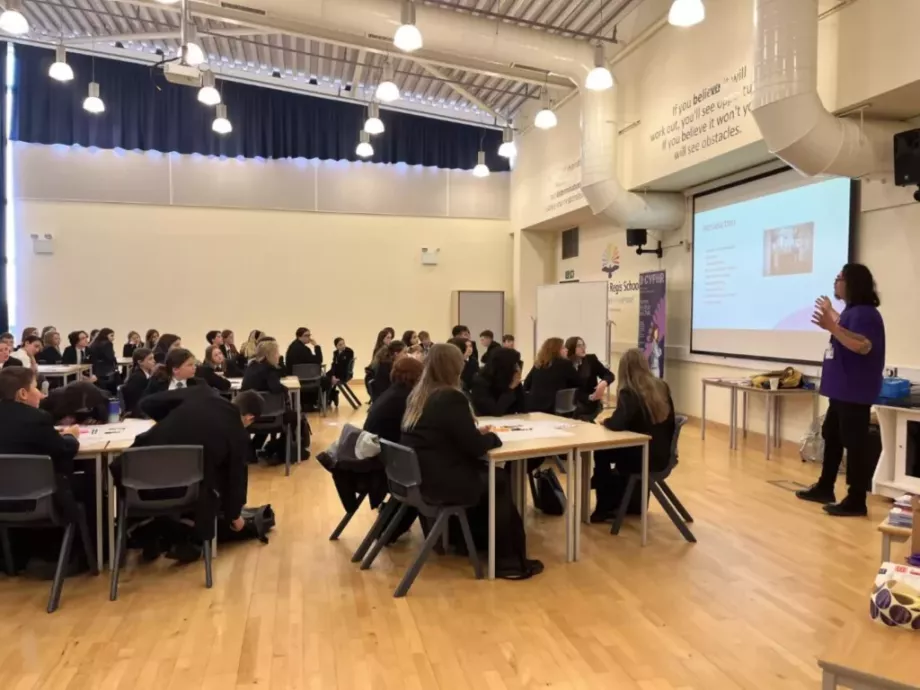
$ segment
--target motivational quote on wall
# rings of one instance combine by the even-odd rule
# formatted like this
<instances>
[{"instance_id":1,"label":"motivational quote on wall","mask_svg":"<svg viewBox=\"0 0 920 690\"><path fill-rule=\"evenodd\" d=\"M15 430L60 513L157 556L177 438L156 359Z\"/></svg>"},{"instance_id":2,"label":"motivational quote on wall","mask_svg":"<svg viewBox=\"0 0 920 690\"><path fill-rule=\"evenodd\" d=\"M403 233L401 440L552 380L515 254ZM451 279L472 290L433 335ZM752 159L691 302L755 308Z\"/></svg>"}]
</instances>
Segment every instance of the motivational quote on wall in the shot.
<instances>
[{"instance_id":1,"label":"motivational quote on wall","mask_svg":"<svg viewBox=\"0 0 920 690\"><path fill-rule=\"evenodd\" d=\"M669 152L675 160L692 157L713 146L741 135L744 126L743 122L751 112L749 100L753 88L748 79L749 68L744 64L730 75L715 83L705 87L672 105L669 121L658 126L649 136L652 143L660 145L662 151Z\"/></svg>"}]
</instances>

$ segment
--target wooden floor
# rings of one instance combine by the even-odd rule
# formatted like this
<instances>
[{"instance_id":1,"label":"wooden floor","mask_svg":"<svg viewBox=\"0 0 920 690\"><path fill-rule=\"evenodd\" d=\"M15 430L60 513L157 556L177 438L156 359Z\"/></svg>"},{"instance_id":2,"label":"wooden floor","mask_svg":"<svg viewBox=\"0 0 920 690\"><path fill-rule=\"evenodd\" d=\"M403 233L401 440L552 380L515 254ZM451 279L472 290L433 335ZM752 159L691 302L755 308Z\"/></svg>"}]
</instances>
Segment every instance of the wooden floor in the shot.
<instances>
[{"instance_id":1,"label":"wooden floor","mask_svg":"<svg viewBox=\"0 0 920 690\"><path fill-rule=\"evenodd\" d=\"M685 543L657 505L652 506L649 547L640 548L636 522L613 538L605 525L585 527L581 562L564 564L564 520L527 512L529 552L546 563L545 574L526 582L475 581L465 559L433 556L406 599L392 599L392 591L420 540L417 527L408 541L383 552L371 571L361 572L348 559L371 521L370 511L359 514L338 543L326 539L342 512L329 476L314 460L299 466L287 480L281 468L257 468L250 473L249 504L272 503L280 521L268 546L252 543L222 548L215 564L214 589L204 589L202 565L176 566L164 560L150 566L131 565L122 580L119 602L108 602L106 576L68 579L58 613L44 613L49 583L0 577L0 688L147 689L313 688L319 690L464 688L490 690L533 688L621 690L819 688L816 655L851 612L867 610L867 593L878 565L879 541L874 528L887 510L881 499L872 501L869 519L833 519L770 481L811 483L817 471L787 451L767 463L758 440L730 453L725 430L713 429L703 443L696 425L683 430L680 465L670 484L695 518L696 546ZM364 419L349 409L313 421L315 454L336 436L342 421Z\"/></svg>"}]
</instances>

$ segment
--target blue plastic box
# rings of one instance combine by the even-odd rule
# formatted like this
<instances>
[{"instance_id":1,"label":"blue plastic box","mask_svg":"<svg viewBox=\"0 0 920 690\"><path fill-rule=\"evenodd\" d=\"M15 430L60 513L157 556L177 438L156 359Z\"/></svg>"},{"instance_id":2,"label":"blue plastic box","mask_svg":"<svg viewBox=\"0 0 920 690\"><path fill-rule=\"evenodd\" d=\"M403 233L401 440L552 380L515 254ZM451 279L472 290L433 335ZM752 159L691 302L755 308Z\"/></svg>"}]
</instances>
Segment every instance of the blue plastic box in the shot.
<instances>
[{"instance_id":1,"label":"blue plastic box","mask_svg":"<svg viewBox=\"0 0 920 690\"><path fill-rule=\"evenodd\" d=\"M889 400L894 400L909 397L911 393L911 382L905 378L888 377L884 377L879 398Z\"/></svg>"}]
</instances>

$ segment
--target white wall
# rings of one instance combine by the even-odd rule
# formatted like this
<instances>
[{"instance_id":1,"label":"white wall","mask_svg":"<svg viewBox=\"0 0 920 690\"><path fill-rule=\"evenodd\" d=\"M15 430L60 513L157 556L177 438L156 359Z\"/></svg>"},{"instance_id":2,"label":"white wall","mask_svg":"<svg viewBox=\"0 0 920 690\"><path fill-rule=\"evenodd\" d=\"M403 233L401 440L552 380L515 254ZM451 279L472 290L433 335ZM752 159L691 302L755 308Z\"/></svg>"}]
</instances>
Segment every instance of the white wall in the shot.
<instances>
[{"instance_id":1,"label":"white wall","mask_svg":"<svg viewBox=\"0 0 920 690\"><path fill-rule=\"evenodd\" d=\"M298 326L309 326L320 343L331 348L333 337L344 336L364 365L379 328L428 330L436 340L448 338L451 326L451 291L463 289L511 291L512 238L507 220L180 206L167 203L179 190L166 187L164 204L54 200L66 178L71 191L81 185L85 195L125 194L133 198L162 189L152 168L161 164L157 157L137 153L123 168L119 190L110 191L77 152L63 148L54 171L43 165L15 178L31 199L14 198L13 208L16 246L16 326L53 324L61 330L113 327L120 342L127 330L155 329L181 334L184 344L201 356L206 330L233 328L239 344L254 327L276 336L286 346ZM412 196L421 183L368 186L350 190L366 208L374 194ZM29 233L53 235L54 254L34 254ZM256 174L286 189L286 200L296 193L287 177L277 178L260 163ZM421 266L421 247L440 248L438 266ZM354 177L340 176L336 197L343 204ZM248 188L250 200L273 192ZM223 194L213 183L201 193ZM412 200L384 202L411 206ZM250 164L229 160L236 167Z\"/></svg>"}]
</instances>

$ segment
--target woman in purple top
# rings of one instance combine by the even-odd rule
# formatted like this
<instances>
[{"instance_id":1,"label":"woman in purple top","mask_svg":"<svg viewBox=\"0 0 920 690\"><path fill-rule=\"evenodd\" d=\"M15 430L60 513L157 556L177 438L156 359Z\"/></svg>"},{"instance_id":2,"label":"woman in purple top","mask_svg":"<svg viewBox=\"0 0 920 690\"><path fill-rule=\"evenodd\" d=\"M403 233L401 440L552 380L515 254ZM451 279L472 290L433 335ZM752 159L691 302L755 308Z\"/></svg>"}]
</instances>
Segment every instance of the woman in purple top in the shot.
<instances>
[{"instance_id":1,"label":"woman in purple top","mask_svg":"<svg viewBox=\"0 0 920 690\"><path fill-rule=\"evenodd\" d=\"M859 264L846 264L835 280L834 295L845 302L845 309L838 315L825 295L817 299L812 322L830 333L830 341L824 355L820 392L830 400L822 430L825 446L822 472L818 482L808 489L796 492L799 498L824 504L824 511L833 516L867 516L866 496L870 487L872 462L868 455L868 436L871 406L877 399L881 389L885 357L885 332L883 319L877 308L880 304L872 274L866 266ZM848 485L847 497L837 504L834 487L845 448L847 452L846 480Z\"/></svg>"}]
</instances>

